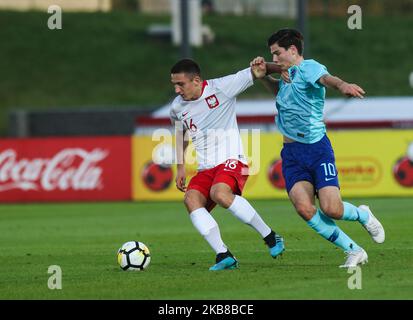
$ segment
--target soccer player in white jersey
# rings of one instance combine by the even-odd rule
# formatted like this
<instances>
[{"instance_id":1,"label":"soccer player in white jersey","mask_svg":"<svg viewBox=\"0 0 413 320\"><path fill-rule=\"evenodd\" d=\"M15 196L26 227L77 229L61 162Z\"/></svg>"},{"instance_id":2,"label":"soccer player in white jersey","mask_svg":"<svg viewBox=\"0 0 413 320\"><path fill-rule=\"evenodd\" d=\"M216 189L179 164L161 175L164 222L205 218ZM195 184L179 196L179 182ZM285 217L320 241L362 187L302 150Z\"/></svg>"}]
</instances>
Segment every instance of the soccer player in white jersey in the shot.
<instances>
[{"instance_id":1,"label":"soccer player in white jersey","mask_svg":"<svg viewBox=\"0 0 413 320\"><path fill-rule=\"evenodd\" d=\"M358 221L369 233L376 243L382 243L385 239L384 229L379 221L372 213L368 206L364 205L357 207L341 199L334 152L326 133L326 129L323 120L323 112L325 96L325 87L330 87L336 89L341 93L350 97L363 98L364 90L355 84L350 84L336 77L329 74L325 66L312 59L308 60L303 58L304 40L300 32L293 29L282 29L268 37L268 45L273 56L273 62L283 70L289 72L290 83L279 81L269 76L262 79L264 85L272 92L276 93L276 105L278 112L276 120L277 127L283 135L284 145L281 152L282 164L282 170L286 183L286 187L289 197L297 212L307 223L316 232L327 240L342 248L347 255L346 261L341 267L353 267L366 262L368 257L366 251L361 247L335 224L334 220ZM259 67L263 70L267 70L267 65L262 57L257 57L251 62L251 66ZM315 207L315 198L318 194L320 208Z\"/></svg>"},{"instance_id":2,"label":"soccer player in white jersey","mask_svg":"<svg viewBox=\"0 0 413 320\"><path fill-rule=\"evenodd\" d=\"M194 226L205 239L216 253L216 264L209 269L213 271L238 268L238 262L221 238L220 230L216 221L210 213L216 204L228 209L233 215L256 230L269 248L270 255L275 258L284 251L284 240L270 228L246 199L241 196L243 188L248 177L248 165L244 153L237 123L235 109L237 96L253 84L254 79L266 75L257 68L247 68L231 75L211 80L202 80L200 68L197 63L190 59L182 59L171 68L171 81L178 96L174 99L170 112L171 120L176 127L177 169L176 185L179 190L185 193L184 202ZM196 152L198 164L198 171L186 188L186 176L184 164L184 153L189 141L185 137L185 133L189 134Z\"/></svg>"}]
</instances>

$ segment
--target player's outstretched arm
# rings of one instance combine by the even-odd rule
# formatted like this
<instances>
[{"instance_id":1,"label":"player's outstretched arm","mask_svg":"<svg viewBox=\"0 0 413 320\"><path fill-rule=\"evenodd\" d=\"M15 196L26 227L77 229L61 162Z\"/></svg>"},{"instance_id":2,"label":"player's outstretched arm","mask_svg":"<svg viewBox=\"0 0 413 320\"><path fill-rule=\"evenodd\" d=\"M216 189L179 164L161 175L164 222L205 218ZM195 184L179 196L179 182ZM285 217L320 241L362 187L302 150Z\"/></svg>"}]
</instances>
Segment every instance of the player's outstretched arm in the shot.
<instances>
[{"instance_id":1,"label":"player's outstretched arm","mask_svg":"<svg viewBox=\"0 0 413 320\"><path fill-rule=\"evenodd\" d=\"M261 79L265 77L268 74L267 65L263 57L256 57L250 62L251 72L253 76L254 80L257 79Z\"/></svg>"},{"instance_id":2,"label":"player's outstretched arm","mask_svg":"<svg viewBox=\"0 0 413 320\"><path fill-rule=\"evenodd\" d=\"M325 86L339 90L342 94L347 96L352 97L364 98L365 91L359 86L356 84L350 84L344 81L337 77L329 75L323 75L319 80L320 83Z\"/></svg>"},{"instance_id":3,"label":"player's outstretched arm","mask_svg":"<svg viewBox=\"0 0 413 320\"><path fill-rule=\"evenodd\" d=\"M279 82L278 80L269 75L269 73L280 72L281 70L279 67L272 63L265 62L264 58L260 57L255 57L250 63L251 71L255 79L259 79L262 83L266 89L272 93L276 94L278 90Z\"/></svg>"},{"instance_id":4,"label":"player's outstretched arm","mask_svg":"<svg viewBox=\"0 0 413 320\"><path fill-rule=\"evenodd\" d=\"M272 62L266 62L264 58L259 56L255 58L250 62L251 71L254 77L254 79L260 79L266 76L266 75L270 75L274 73L276 73L280 74L282 79L286 82L290 83L289 75L287 70L282 70L281 67L276 64Z\"/></svg>"},{"instance_id":5,"label":"player's outstretched arm","mask_svg":"<svg viewBox=\"0 0 413 320\"><path fill-rule=\"evenodd\" d=\"M265 62L266 64L267 71L267 75L275 73L280 74L282 73L281 67L277 65L273 62Z\"/></svg>"},{"instance_id":6,"label":"player's outstretched arm","mask_svg":"<svg viewBox=\"0 0 413 320\"><path fill-rule=\"evenodd\" d=\"M290 77L289 79L289 74L287 70L282 70L281 67L272 62L266 62L267 75L270 75L274 73L280 74L280 75L284 82L289 83L291 82Z\"/></svg>"}]
</instances>

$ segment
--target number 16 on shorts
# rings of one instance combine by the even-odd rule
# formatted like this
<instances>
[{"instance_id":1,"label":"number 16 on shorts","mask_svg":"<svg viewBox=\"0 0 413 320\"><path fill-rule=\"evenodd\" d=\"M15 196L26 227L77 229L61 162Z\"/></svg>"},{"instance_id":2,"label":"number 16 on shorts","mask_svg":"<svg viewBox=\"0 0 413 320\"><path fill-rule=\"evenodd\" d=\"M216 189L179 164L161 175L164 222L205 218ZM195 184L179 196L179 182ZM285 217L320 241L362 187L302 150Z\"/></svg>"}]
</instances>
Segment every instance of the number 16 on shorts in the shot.
<instances>
[{"instance_id":1,"label":"number 16 on shorts","mask_svg":"<svg viewBox=\"0 0 413 320\"><path fill-rule=\"evenodd\" d=\"M234 170L237 168L238 160L227 160L225 164L225 168L228 168Z\"/></svg>"}]
</instances>

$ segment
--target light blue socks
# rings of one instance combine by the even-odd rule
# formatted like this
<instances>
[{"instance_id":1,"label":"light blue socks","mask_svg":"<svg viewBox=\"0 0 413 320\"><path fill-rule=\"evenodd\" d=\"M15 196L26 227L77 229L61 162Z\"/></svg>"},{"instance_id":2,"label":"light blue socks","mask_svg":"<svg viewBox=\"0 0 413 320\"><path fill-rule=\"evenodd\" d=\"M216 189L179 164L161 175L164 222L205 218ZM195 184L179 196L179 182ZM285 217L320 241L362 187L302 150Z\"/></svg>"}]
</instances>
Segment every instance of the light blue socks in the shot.
<instances>
[{"instance_id":1,"label":"light blue socks","mask_svg":"<svg viewBox=\"0 0 413 320\"><path fill-rule=\"evenodd\" d=\"M350 238L335 224L334 220L328 217L321 212L318 208L317 211L313 217L306 223L319 234L326 239L341 248L345 251L357 251L361 249L354 241Z\"/></svg>"},{"instance_id":2,"label":"light blue socks","mask_svg":"<svg viewBox=\"0 0 413 320\"><path fill-rule=\"evenodd\" d=\"M364 210L362 210L348 202L343 202L344 210L341 220L350 221L358 221L363 225L364 225L368 222L369 216L368 212Z\"/></svg>"}]
</instances>

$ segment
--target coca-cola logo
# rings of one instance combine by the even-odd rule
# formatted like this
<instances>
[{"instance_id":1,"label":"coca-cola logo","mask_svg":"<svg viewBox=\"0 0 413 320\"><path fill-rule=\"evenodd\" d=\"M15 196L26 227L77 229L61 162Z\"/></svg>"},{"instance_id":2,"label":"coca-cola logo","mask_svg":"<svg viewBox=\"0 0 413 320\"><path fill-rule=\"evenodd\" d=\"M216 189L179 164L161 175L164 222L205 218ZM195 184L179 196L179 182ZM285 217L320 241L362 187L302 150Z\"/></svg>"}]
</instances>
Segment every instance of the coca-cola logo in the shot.
<instances>
[{"instance_id":1,"label":"coca-cola logo","mask_svg":"<svg viewBox=\"0 0 413 320\"><path fill-rule=\"evenodd\" d=\"M17 151L10 149L6 149L0 153L0 192L14 189L29 190L41 190L48 191L59 190L63 191L71 189L74 190L95 190L103 187L101 179L103 169L96 164L101 161L108 155L108 151L96 148L90 152L81 148L67 148L60 151L50 158L35 158L31 159L23 158L18 159Z\"/></svg>"}]
</instances>

